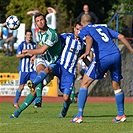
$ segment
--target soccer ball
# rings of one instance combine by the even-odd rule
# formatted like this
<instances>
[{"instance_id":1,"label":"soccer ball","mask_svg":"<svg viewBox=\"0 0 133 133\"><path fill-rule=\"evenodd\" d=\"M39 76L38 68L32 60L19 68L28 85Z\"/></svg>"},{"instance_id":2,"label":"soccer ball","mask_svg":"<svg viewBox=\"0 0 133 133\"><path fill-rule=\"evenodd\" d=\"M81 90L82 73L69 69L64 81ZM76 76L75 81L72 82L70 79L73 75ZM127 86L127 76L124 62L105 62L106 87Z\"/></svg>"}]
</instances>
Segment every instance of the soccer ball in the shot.
<instances>
[{"instance_id":1,"label":"soccer ball","mask_svg":"<svg viewBox=\"0 0 133 133\"><path fill-rule=\"evenodd\" d=\"M7 28L9 28L11 30L15 30L20 26L20 22L17 16L13 15L9 16L6 20L6 24Z\"/></svg>"}]
</instances>

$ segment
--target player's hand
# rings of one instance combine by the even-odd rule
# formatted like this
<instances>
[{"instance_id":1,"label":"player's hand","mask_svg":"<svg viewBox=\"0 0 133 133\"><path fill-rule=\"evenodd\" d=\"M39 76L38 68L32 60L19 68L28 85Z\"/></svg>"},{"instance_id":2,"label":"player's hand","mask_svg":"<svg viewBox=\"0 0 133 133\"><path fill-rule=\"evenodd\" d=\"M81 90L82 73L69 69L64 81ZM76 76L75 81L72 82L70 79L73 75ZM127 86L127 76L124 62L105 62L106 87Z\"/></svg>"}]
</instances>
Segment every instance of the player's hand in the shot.
<instances>
[{"instance_id":1,"label":"player's hand","mask_svg":"<svg viewBox=\"0 0 133 133\"><path fill-rule=\"evenodd\" d=\"M24 54L28 53L28 50L22 50L23 55Z\"/></svg>"},{"instance_id":2,"label":"player's hand","mask_svg":"<svg viewBox=\"0 0 133 133\"><path fill-rule=\"evenodd\" d=\"M29 53L25 53L25 56L29 56L32 57L33 55Z\"/></svg>"},{"instance_id":3,"label":"player's hand","mask_svg":"<svg viewBox=\"0 0 133 133\"><path fill-rule=\"evenodd\" d=\"M30 60L32 64L34 64L35 56L32 56Z\"/></svg>"},{"instance_id":4,"label":"player's hand","mask_svg":"<svg viewBox=\"0 0 133 133\"><path fill-rule=\"evenodd\" d=\"M85 53L83 54L79 57L79 60L87 57L88 54Z\"/></svg>"}]
</instances>

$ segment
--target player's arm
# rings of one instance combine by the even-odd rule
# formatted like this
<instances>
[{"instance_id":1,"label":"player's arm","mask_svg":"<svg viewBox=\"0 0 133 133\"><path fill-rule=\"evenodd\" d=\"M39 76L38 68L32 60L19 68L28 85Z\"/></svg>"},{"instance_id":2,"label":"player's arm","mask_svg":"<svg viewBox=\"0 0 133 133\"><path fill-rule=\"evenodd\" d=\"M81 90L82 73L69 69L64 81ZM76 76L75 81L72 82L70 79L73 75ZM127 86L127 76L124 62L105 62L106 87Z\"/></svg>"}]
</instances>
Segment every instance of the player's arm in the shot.
<instances>
[{"instance_id":1,"label":"player's arm","mask_svg":"<svg viewBox=\"0 0 133 133\"><path fill-rule=\"evenodd\" d=\"M129 50L133 55L133 49L130 44L124 36L125 35L120 34L119 33L118 38Z\"/></svg>"},{"instance_id":2,"label":"player's arm","mask_svg":"<svg viewBox=\"0 0 133 133\"><path fill-rule=\"evenodd\" d=\"M46 8L52 10L52 11L55 15L57 13L55 9L51 7Z\"/></svg>"},{"instance_id":3,"label":"player's arm","mask_svg":"<svg viewBox=\"0 0 133 133\"><path fill-rule=\"evenodd\" d=\"M24 54L23 53L21 54L16 54L16 57L19 58L32 57L33 55L28 53Z\"/></svg>"},{"instance_id":4,"label":"player's arm","mask_svg":"<svg viewBox=\"0 0 133 133\"><path fill-rule=\"evenodd\" d=\"M27 15L32 15L39 12L40 11L34 10L33 11L29 11L28 10Z\"/></svg>"},{"instance_id":5,"label":"player's arm","mask_svg":"<svg viewBox=\"0 0 133 133\"><path fill-rule=\"evenodd\" d=\"M93 41L92 37L88 36L86 36L86 41L85 39L86 43L86 49L84 54L82 55L81 55L80 59L88 57L86 56L90 54L90 53Z\"/></svg>"},{"instance_id":6,"label":"player's arm","mask_svg":"<svg viewBox=\"0 0 133 133\"><path fill-rule=\"evenodd\" d=\"M43 46L39 47L35 48L37 49L29 50L23 50L22 53L24 54L28 54L26 53L34 55L40 54L44 54L43 53L48 50L49 46L48 46L44 44Z\"/></svg>"}]
</instances>

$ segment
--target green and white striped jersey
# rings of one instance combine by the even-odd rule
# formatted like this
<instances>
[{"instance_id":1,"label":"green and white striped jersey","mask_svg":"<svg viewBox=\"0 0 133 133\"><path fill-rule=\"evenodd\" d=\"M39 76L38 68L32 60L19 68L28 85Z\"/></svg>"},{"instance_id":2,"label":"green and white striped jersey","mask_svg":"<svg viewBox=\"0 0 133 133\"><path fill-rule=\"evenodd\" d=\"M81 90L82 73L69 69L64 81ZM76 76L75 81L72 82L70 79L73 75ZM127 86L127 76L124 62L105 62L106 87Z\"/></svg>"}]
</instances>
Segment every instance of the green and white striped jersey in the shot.
<instances>
[{"instance_id":1,"label":"green and white striped jersey","mask_svg":"<svg viewBox=\"0 0 133 133\"><path fill-rule=\"evenodd\" d=\"M45 52L44 52L43 56L44 60L46 60L51 63L54 63L56 61L60 54L62 50L62 45L59 37L56 31L50 28L48 28L46 32L42 33L41 32L40 30L38 33L39 45L41 46L45 45L49 46L49 49Z\"/></svg>"}]
</instances>

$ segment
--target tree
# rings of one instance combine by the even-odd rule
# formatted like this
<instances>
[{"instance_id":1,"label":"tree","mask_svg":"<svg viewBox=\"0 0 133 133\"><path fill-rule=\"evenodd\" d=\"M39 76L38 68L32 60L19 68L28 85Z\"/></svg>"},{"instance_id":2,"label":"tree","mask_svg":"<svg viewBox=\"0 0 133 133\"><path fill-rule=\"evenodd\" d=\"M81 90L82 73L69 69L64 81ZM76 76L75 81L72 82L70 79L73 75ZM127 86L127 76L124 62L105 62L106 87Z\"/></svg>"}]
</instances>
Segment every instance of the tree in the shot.
<instances>
[{"instance_id":1,"label":"tree","mask_svg":"<svg viewBox=\"0 0 133 133\"><path fill-rule=\"evenodd\" d=\"M5 0L7 1L3 0L0 0L0 23L6 22L5 21L6 8L7 4L11 1L9 0Z\"/></svg>"},{"instance_id":2,"label":"tree","mask_svg":"<svg viewBox=\"0 0 133 133\"><path fill-rule=\"evenodd\" d=\"M119 23L119 27L118 31L121 32L123 32L124 35L129 36L127 35L131 36L131 31L133 20L133 1L131 0L119 0L117 4L113 4L112 7L112 9L108 11L108 18L105 20L109 22L111 19L115 14L115 13L119 13L118 15ZM114 27L115 29L115 23L111 23L113 24L109 27L113 28ZM125 32L125 29L129 29L128 31L126 30Z\"/></svg>"},{"instance_id":3,"label":"tree","mask_svg":"<svg viewBox=\"0 0 133 133\"><path fill-rule=\"evenodd\" d=\"M27 15L27 11L32 10L34 10L34 8L38 8L40 12L44 13L45 15L46 11L45 0L41 0L37 1L38 0L31 0L33 1L29 0L18 0L20 1L16 0L11 0L9 4L9 6L8 4L6 8L7 10L6 17L8 17L10 15L15 15L19 17L21 22L22 23L26 23L26 28L29 28L31 25L31 17Z\"/></svg>"}]
</instances>

